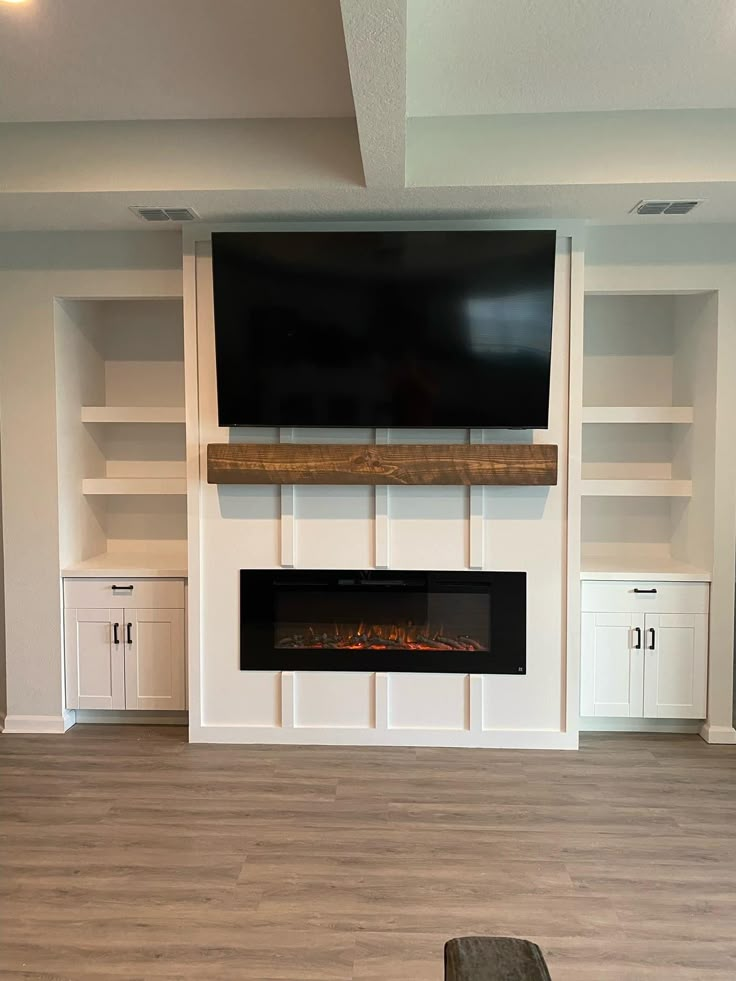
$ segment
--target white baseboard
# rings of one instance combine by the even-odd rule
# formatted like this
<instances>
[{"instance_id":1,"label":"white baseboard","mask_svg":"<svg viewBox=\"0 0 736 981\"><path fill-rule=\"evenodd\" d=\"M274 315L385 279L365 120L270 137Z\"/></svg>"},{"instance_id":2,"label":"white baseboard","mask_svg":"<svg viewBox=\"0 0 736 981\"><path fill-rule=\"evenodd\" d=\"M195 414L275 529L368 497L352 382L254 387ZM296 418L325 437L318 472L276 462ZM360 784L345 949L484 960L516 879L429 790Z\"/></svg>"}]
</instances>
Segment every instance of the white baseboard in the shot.
<instances>
[{"instance_id":1,"label":"white baseboard","mask_svg":"<svg viewBox=\"0 0 736 981\"><path fill-rule=\"evenodd\" d=\"M3 734L62 734L74 725L76 720L74 711L66 710L60 715L6 715L3 726Z\"/></svg>"},{"instance_id":2,"label":"white baseboard","mask_svg":"<svg viewBox=\"0 0 736 981\"><path fill-rule=\"evenodd\" d=\"M592 732L670 733L675 734L701 734L703 726L702 720L641 719L597 717L596 718L584 717L579 720L580 733Z\"/></svg>"},{"instance_id":3,"label":"white baseboard","mask_svg":"<svg viewBox=\"0 0 736 981\"><path fill-rule=\"evenodd\" d=\"M188 713L184 711L174 711L170 712L141 710L76 710L76 724L96 724L159 725L186 726L188 722Z\"/></svg>"},{"instance_id":4,"label":"white baseboard","mask_svg":"<svg viewBox=\"0 0 736 981\"><path fill-rule=\"evenodd\" d=\"M732 745L736 744L736 729L732 726L717 726L706 722L699 730L700 735L707 743L711 744Z\"/></svg>"},{"instance_id":5,"label":"white baseboard","mask_svg":"<svg viewBox=\"0 0 736 981\"><path fill-rule=\"evenodd\" d=\"M338 727L306 727L284 728L265 726L198 725L193 722L188 729L190 743L296 745L418 747L446 747L476 749L530 749L575 750L579 747L577 732L562 732L554 730L499 730L485 729L478 732L466 730L416 729L365 729Z\"/></svg>"}]
</instances>

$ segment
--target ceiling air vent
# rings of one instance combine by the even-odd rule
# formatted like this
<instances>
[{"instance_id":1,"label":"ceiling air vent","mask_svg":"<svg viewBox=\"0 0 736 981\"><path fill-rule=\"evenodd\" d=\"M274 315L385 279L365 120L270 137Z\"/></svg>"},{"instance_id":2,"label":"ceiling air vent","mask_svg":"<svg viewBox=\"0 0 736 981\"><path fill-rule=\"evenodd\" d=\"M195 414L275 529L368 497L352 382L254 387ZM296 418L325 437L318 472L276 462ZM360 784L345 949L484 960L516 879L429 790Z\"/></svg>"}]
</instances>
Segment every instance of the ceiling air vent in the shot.
<instances>
[{"instance_id":1,"label":"ceiling air vent","mask_svg":"<svg viewBox=\"0 0 736 981\"><path fill-rule=\"evenodd\" d=\"M650 215L682 215L687 214L702 202L698 200L642 200L629 212L647 216Z\"/></svg>"},{"instance_id":2,"label":"ceiling air vent","mask_svg":"<svg viewBox=\"0 0 736 981\"><path fill-rule=\"evenodd\" d=\"M199 216L195 211L189 208L166 208L164 211L169 220L177 222L182 221L189 221L196 220Z\"/></svg>"},{"instance_id":3,"label":"ceiling air vent","mask_svg":"<svg viewBox=\"0 0 736 981\"><path fill-rule=\"evenodd\" d=\"M198 219L199 215L191 208L165 208L143 207L131 207L130 210L137 216L143 220L149 222L166 222L170 221L177 222L190 221Z\"/></svg>"}]
</instances>

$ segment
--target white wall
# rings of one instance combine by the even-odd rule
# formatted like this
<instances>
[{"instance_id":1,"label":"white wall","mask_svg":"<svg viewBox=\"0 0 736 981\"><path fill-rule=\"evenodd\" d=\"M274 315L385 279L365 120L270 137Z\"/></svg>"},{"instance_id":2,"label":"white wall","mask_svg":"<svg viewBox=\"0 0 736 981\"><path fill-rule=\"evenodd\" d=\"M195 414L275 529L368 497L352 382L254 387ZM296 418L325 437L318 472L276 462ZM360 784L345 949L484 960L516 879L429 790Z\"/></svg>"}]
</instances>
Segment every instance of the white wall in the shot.
<instances>
[{"instance_id":1,"label":"white wall","mask_svg":"<svg viewBox=\"0 0 736 981\"><path fill-rule=\"evenodd\" d=\"M556 488L484 488L473 504L484 513L471 521L471 492L464 487L301 487L215 486L204 483L206 444L227 441L230 432L217 427L210 243L199 243L195 260L185 259L185 280L196 275L196 284L185 282L185 317L188 360L198 355L198 409L199 444L192 446L193 466L190 472L190 528L200 530L190 552L190 733L198 741L461 745L575 747L578 734L566 724L566 562L568 346L570 306L571 238L558 237L550 428L534 434L535 441L558 443L562 463ZM381 564L393 568L468 569L472 564L490 570L522 570L528 573L528 659L526 676L479 676L445 675L247 672L239 671L239 569L273 568L292 563L299 567L364 568ZM375 432L294 431L291 439L373 441ZM390 440L468 440L468 430L427 433L395 430L389 434ZM275 431L239 431L232 438L277 440ZM191 371L187 396L189 411L197 399ZM495 438L524 438L517 434L501 433Z\"/></svg>"},{"instance_id":2,"label":"white wall","mask_svg":"<svg viewBox=\"0 0 736 981\"><path fill-rule=\"evenodd\" d=\"M104 404L104 363L98 352L99 325L95 313L96 303L57 300L54 306L56 373L56 415L58 458L62 463L58 470L60 529L60 568L105 551L106 541L103 519L104 500L84 497L80 492L81 481L86 477L105 477L105 458L93 435L80 419L80 406Z\"/></svg>"},{"instance_id":3,"label":"white wall","mask_svg":"<svg viewBox=\"0 0 736 981\"><path fill-rule=\"evenodd\" d=\"M733 433L736 420L736 225L659 225L650 227L638 226L595 227L589 230L586 248L585 289L592 292L674 292L691 290L716 295L693 301L691 312L696 319L713 316L713 304L717 302L716 423L714 444L716 463L712 499L714 529L710 620L708 718L704 736L733 742L734 614L734 558L736 551L736 440Z\"/></svg>"},{"instance_id":4,"label":"white wall","mask_svg":"<svg viewBox=\"0 0 736 981\"><path fill-rule=\"evenodd\" d=\"M63 730L60 562L55 374L54 303L57 298L80 298L181 295L181 246L178 234L142 233L19 233L0 235L0 389L3 401L0 431L3 453L3 524L6 577L7 727Z\"/></svg>"}]
</instances>

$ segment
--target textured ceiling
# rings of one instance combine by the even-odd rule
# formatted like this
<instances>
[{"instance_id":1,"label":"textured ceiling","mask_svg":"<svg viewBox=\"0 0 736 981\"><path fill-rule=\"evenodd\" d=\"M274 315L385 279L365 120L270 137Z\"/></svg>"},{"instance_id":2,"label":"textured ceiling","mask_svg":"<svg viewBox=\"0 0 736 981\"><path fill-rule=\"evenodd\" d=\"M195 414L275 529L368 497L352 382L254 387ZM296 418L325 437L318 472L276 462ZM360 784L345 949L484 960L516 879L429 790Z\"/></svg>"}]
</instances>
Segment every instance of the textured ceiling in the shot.
<instances>
[{"instance_id":1,"label":"textured ceiling","mask_svg":"<svg viewBox=\"0 0 736 981\"><path fill-rule=\"evenodd\" d=\"M692 214L667 223L736 221L736 0L407 0L370 0L29 0L23 5L0 3L0 230L145 228L128 210L131 205L191 206L208 222L298 218L491 217L653 223L628 213L640 198L696 198L704 201Z\"/></svg>"},{"instance_id":2,"label":"textured ceiling","mask_svg":"<svg viewBox=\"0 0 736 981\"><path fill-rule=\"evenodd\" d=\"M453 0L408 0L407 77L407 114L413 116L532 113L626 109L736 108L736 2L732 0Z\"/></svg>"},{"instance_id":3,"label":"textured ceiling","mask_svg":"<svg viewBox=\"0 0 736 981\"><path fill-rule=\"evenodd\" d=\"M0 4L0 121L70 121L93 120L351 116L354 111L338 0L80 0L31 0L23 6Z\"/></svg>"}]
</instances>

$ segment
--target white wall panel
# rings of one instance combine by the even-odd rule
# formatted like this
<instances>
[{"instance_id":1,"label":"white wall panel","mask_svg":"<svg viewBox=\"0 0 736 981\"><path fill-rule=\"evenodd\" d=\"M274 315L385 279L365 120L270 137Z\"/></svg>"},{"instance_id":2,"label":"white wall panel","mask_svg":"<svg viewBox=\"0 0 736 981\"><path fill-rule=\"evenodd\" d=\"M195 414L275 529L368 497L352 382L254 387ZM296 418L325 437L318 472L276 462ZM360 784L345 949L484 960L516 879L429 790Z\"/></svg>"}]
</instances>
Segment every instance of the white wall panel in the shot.
<instances>
[{"instance_id":1,"label":"white wall panel","mask_svg":"<svg viewBox=\"0 0 736 981\"><path fill-rule=\"evenodd\" d=\"M543 489L532 488L518 503L517 513L527 517L511 518L514 508L509 490L489 488L487 509L492 518L486 522L486 540L487 569L527 571L527 672L525 676L494 675L487 678L484 688L484 727L496 729L560 728L563 678L560 668L560 639L564 624L564 592L561 578L563 541L560 535L559 521L554 518L555 506Z\"/></svg>"},{"instance_id":2,"label":"white wall panel","mask_svg":"<svg viewBox=\"0 0 736 981\"><path fill-rule=\"evenodd\" d=\"M460 569L467 567L469 499L466 487L409 487L391 487L390 547L391 567L399 569Z\"/></svg>"},{"instance_id":3,"label":"white wall panel","mask_svg":"<svg viewBox=\"0 0 736 981\"><path fill-rule=\"evenodd\" d=\"M243 672L239 670L238 646L228 648L226 659L222 650L215 657L210 653L204 680L203 703L203 724L223 726L276 727L281 726L281 689L280 672L263 671Z\"/></svg>"},{"instance_id":4,"label":"white wall panel","mask_svg":"<svg viewBox=\"0 0 736 981\"><path fill-rule=\"evenodd\" d=\"M295 727L323 727L372 728L375 723L374 695L375 691L374 675L370 673L295 672Z\"/></svg>"},{"instance_id":5,"label":"white wall panel","mask_svg":"<svg viewBox=\"0 0 736 981\"><path fill-rule=\"evenodd\" d=\"M369 568L373 565L374 545L374 533L373 528L374 504L373 489L369 487L304 485L296 488L295 497L296 552L298 566L302 568Z\"/></svg>"},{"instance_id":6,"label":"white wall panel","mask_svg":"<svg viewBox=\"0 0 736 981\"><path fill-rule=\"evenodd\" d=\"M462 730L469 728L469 680L467 675L393 673L389 677L389 700L388 729L429 729Z\"/></svg>"}]
</instances>

